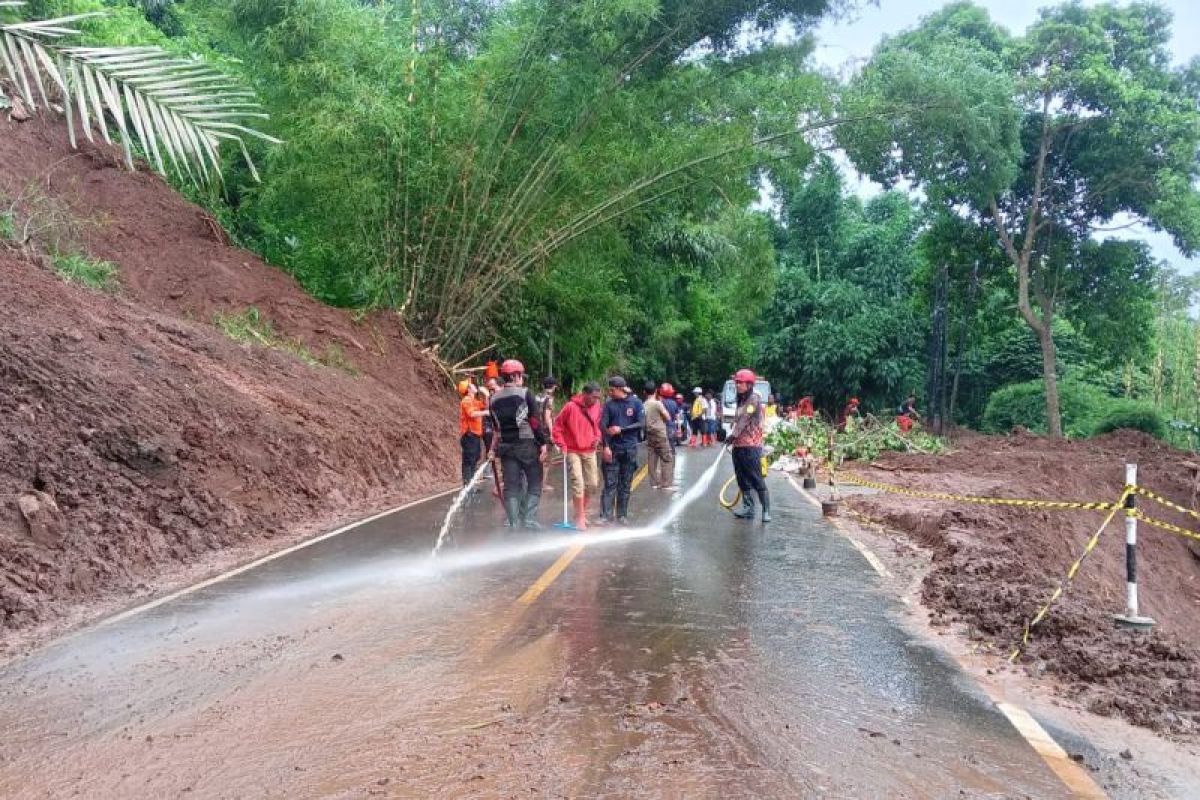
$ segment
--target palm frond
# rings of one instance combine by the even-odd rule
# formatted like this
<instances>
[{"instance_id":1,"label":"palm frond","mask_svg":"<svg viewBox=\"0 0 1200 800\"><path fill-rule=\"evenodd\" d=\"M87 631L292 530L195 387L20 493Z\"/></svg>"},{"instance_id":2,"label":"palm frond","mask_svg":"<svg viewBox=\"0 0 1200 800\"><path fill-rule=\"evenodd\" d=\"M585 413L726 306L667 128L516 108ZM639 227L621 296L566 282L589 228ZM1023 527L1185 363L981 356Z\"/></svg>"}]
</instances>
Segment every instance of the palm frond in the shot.
<instances>
[{"instance_id":1,"label":"palm frond","mask_svg":"<svg viewBox=\"0 0 1200 800\"><path fill-rule=\"evenodd\" d=\"M131 142L137 140L157 171L165 175L168 163L181 180L185 174L198 185L221 180L219 149L224 140L236 141L255 180L259 177L242 137L249 136L278 144L282 141L252 127L252 120L268 119L251 91L226 74L197 59L179 57L153 46L119 47L65 46L61 39L81 34L74 23L103 13L95 12L50 19L0 24L0 63L6 77L29 109L53 108L52 99L61 100L61 110L68 118L68 130L72 146L77 146L75 128L76 115L83 135L94 142L93 131L97 129L106 142L114 142L109 124L115 124L128 168L134 168ZM23 4L12 0L0 0L0 8L16 8Z\"/></svg>"}]
</instances>

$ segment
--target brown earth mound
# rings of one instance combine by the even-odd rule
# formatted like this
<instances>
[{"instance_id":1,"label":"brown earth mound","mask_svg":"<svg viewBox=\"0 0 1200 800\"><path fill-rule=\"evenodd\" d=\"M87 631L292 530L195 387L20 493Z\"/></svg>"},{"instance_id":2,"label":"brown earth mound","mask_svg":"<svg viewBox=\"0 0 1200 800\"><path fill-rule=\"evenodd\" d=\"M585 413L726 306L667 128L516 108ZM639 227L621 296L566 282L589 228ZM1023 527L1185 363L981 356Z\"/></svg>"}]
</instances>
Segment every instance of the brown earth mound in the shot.
<instances>
[{"instance_id":1,"label":"brown earth mound","mask_svg":"<svg viewBox=\"0 0 1200 800\"><path fill-rule=\"evenodd\" d=\"M1164 733L1200 733L1200 551L1194 541L1141 524L1139 528L1138 565L1141 611L1159 622L1148 635L1117 628L1111 616L1125 607L1124 515L1117 515L1063 597L1035 631L1021 661L1037 673L1044 670L1060 678L1066 692L1095 713L1120 716ZM1023 626L1048 597L1104 518L1099 512L1069 512L912 499L895 495L870 495L849 500L856 509L889 527L909 534L932 551L932 567L921 590L934 624L964 623L971 635L1005 655L1019 642ZM1139 484L1181 504L1196 508L1199 466L1187 455L1138 432L1123 431L1086 441L1064 442L1026 435L965 438L955 452L941 456L891 454L856 472L871 480L922 490L1013 498L1095 501L1115 501L1123 490L1125 462L1139 464ZM1139 503L1150 515L1196 530L1196 521L1139 498Z\"/></svg>"},{"instance_id":2,"label":"brown earth mound","mask_svg":"<svg viewBox=\"0 0 1200 800\"><path fill-rule=\"evenodd\" d=\"M232 547L243 557L272 548L272 539L357 516L452 485L456 481L453 400L436 368L382 318L355 323L347 313L315 302L289 277L248 252L224 244L220 228L153 174L122 172L114 152L100 146L71 152L60 125L36 120L22 124L0 121L0 198L43 227L38 249L74 249L118 264L121 290L113 296L67 284L52 273L47 259L0 249L0 277L5 307L0 316L0 575L0 634L76 613L83 604L157 583L174 568ZM318 355L337 353L336 366L314 366L277 349L236 343L211 326L214 312L241 313L251 305L284 337Z\"/></svg>"}]
</instances>

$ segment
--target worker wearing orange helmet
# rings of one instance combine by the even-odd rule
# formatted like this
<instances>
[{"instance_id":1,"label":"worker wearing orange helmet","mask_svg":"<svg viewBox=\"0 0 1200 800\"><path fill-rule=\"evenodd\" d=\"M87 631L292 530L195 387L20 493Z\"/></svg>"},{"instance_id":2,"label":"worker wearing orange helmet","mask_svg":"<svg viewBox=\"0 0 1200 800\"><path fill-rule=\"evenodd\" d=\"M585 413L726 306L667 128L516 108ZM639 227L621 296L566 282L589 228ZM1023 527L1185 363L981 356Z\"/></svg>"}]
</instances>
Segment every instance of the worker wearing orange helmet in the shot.
<instances>
[{"instance_id":1,"label":"worker wearing orange helmet","mask_svg":"<svg viewBox=\"0 0 1200 800\"><path fill-rule=\"evenodd\" d=\"M674 482L673 477L674 453L671 434L673 423L672 415L664 403L664 399L674 397L674 388L668 383L663 383L644 404L648 472L653 488L671 488Z\"/></svg>"},{"instance_id":2,"label":"worker wearing orange helmet","mask_svg":"<svg viewBox=\"0 0 1200 800\"><path fill-rule=\"evenodd\" d=\"M488 413L486 404L479 396L479 389L471 380L463 379L457 386L460 397L460 439L462 479L464 487L471 483L478 463L483 451L483 422Z\"/></svg>"},{"instance_id":3,"label":"worker wearing orange helmet","mask_svg":"<svg viewBox=\"0 0 1200 800\"><path fill-rule=\"evenodd\" d=\"M738 486L742 496L742 508L733 515L740 519L752 519L755 514L754 496L756 495L762 507L761 520L766 523L771 521L769 493L762 470L763 444L763 424L765 413L762 399L755 391L756 375L750 369L739 369L733 377L736 390L736 411L728 439Z\"/></svg>"},{"instance_id":4,"label":"worker wearing orange helmet","mask_svg":"<svg viewBox=\"0 0 1200 800\"><path fill-rule=\"evenodd\" d=\"M503 501L508 526L513 527L520 526L533 529L541 527L536 518L543 482L543 469L542 460L545 453L547 433L543 427L534 395L525 385L525 368L520 361L509 359L503 362L499 368L501 388L492 395L489 402L489 410L495 432L494 452L500 459L503 476Z\"/></svg>"},{"instance_id":5,"label":"worker wearing orange helmet","mask_svg":"<svg viewBox=\"0 0 1200 800\"><path fill-rule=\"evenodd\" d=\"M859 418L861 415L859 406L861 401L856 397L851 397L838 418L837 430L844 433L850 420Z\"/></svg>"}]
</instances>

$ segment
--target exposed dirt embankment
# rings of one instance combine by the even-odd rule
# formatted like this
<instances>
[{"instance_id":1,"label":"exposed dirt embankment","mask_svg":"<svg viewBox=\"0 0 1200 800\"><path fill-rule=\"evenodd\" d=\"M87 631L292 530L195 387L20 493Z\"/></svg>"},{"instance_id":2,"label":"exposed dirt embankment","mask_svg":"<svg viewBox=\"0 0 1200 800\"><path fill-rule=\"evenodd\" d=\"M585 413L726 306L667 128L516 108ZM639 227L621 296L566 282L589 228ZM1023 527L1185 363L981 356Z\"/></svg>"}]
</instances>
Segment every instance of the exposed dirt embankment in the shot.
<instances>
[{"instance_id":1,"label":"exposed dirt embankment","mask_svg":"<svg viewBox=\"0 0 1200 800\"><path fill-rule=\"evenodd\" d=\"M1159 622L1149 635L1116 628L1111 616L1125 607L1124 515L1117 516L1049 616L1036 629L1022 661L1037 674L1044 670L1060 678L1067 692L1097 714L1119 714L1133 722L1167 733L1200 734L1200 547L1184 538L1141 524L1138 545L1141 611ZM852 507L893 529L905 532L930 549L933 564L921 591L935 623L964 622L971 634L1005 656L1019 640L1024 624L1048 597L1104 518L1097 512L1069 512L912 499L891 494L853 498ZM1193 459L1140 433L1124 431L1087 441L1062 442L1026 435L1007 437L970 436L951 454L940 456L891 455L856 471L871 480L925 490L1003 497L1114 502L1122 491L1125 463L1138 463L1140 484L1179 503L1196 508L1198 467ZM1195 530L1200 524L1140 498L1146 513Z\"/></svg>"},{"instance_id":2,"label":"exposed dirt embankment","mask_svg":"<svg viewBox=\"0 0 1200 800\"><path fill-rule=\"evenodd\" d=\"M453 399L434 368L384 318L359 322L308 297L291 278L247 252L227 245L205 214L151 174L123 172L107 148L71 152L60 127L36 120L20 125L0 120L0 196L5 207L19 199L77 251L118 264L121 290L112 296L69 284L54 275L47 260L0 247L0 479L0 648L7 632L74 615L91 602L161 587L179 568L233 548L239 558L270 549L277 540L453 485L457 477ZM313 366L283 351L229 340L212 325L213 313L241 313L251 305L284 337L318 355L336 352L336 366Z\"/></svg>"}]
</instances>

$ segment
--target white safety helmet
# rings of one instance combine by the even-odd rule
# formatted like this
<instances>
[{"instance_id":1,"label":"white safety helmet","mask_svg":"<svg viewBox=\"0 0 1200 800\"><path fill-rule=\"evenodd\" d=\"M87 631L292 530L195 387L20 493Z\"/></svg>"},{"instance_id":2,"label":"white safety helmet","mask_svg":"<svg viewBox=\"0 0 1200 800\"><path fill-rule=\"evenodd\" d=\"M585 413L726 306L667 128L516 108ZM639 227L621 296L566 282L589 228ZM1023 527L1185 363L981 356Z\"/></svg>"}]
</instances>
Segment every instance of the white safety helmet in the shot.
<instances>
[{"instance_id":1,"label":"white safety helmet","mask_svg":"<svg viewBox=\"0 0 1200 800\"><path fill-rule=\"evenodd\" d=\"M695 387L692 391L693 394L698 395L703 394L703 391L701 387Z\"/></svg>"}]
</instances>

